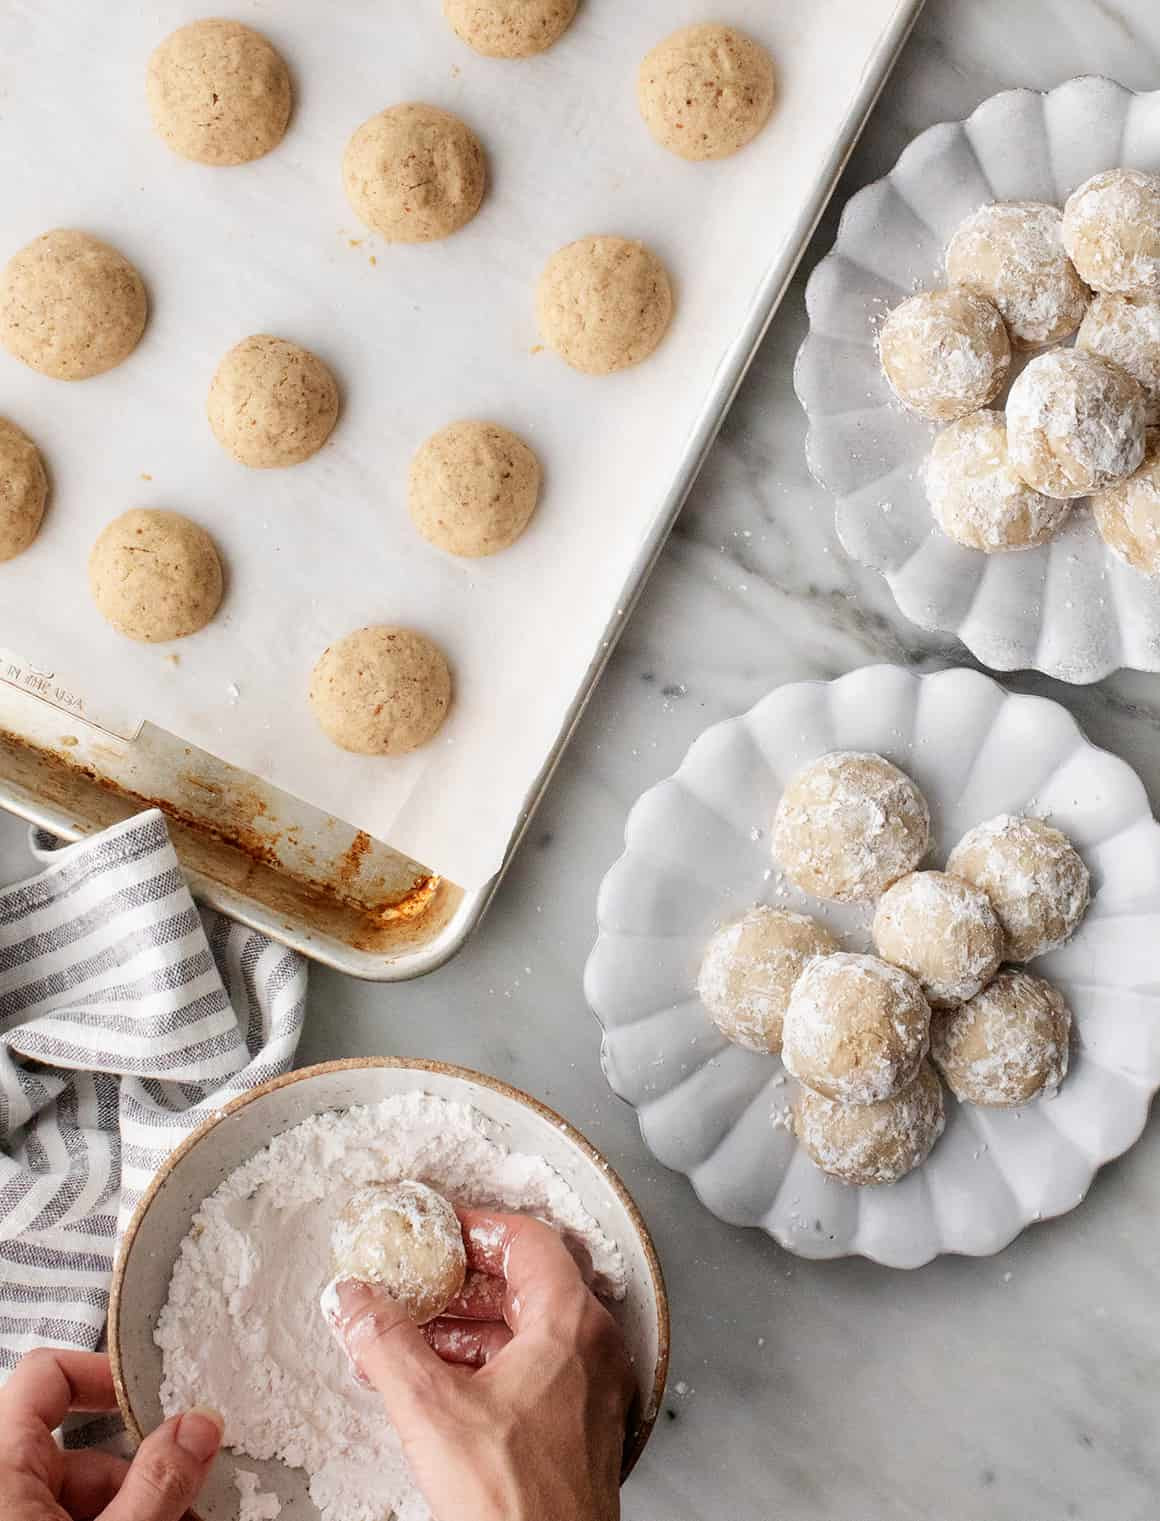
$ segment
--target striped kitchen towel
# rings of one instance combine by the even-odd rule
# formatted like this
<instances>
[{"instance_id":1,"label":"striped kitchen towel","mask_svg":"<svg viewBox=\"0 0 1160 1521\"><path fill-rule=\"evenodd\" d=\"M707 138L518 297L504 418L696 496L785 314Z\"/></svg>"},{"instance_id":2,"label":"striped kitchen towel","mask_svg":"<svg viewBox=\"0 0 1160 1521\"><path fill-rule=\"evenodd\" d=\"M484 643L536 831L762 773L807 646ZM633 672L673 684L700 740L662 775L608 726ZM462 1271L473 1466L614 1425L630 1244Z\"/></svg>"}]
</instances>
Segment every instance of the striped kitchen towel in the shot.
<instances>
[{"instance_id":1,"label":"striped kitchen towel","mask_svg":"<svg viewBox=\"0 0 1160 1521\"><path fill-rule=\"evenodd\" d=\"M46 1344L95 1350L103 1335L113 1263L120 1233L159 1164L208 1114L237 1094L291 1069L304 1017L307 975L304 959L262 935L193 904L160 812L145 812L74 846L36 852L52 862L39 876L0 891L0 1382L26 1349Z\"/></svg>"}]
</instances>

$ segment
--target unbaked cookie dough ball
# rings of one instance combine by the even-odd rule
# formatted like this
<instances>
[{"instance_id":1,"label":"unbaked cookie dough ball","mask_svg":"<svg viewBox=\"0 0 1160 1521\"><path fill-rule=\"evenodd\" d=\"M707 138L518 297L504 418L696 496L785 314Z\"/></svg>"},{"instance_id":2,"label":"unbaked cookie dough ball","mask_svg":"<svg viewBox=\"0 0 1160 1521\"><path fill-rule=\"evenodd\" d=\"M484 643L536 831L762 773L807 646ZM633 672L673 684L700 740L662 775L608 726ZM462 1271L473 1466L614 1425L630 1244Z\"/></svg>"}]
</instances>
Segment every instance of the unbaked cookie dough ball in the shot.
<instances>
[{"instance_id":1,"label":"unbaked cookie dough ball","mask_svg":"<svg viewBox=\"0 0 1160 1521\"><path fill-rule=\"evenodd\" d=\"M874 945L884 959L907 970L919 983L930 1004L936 1008L956 1005L973 996L996 974L1003 958L1004 940L1002 928L986 894L961 879L934 870L908 874L885 891L877 906L873 923Z\"/></svg>"},{"instance_id":2,"label":"unbaked cookie dough ball","mask_svg":"<svg viewBox=\"0 0 1160 1521\"><path fill-rule=\"evenodd\" d=\"M916 868L928 849L930 825L928 807L919 789L904 773L880 755L835 750L801 768L788 782L775 813L771 839L773 859L798 887L824 900L864 902L874 899L894 881Z\"/></svg>"},{"instance_id":3,"label":"unbaked cookie dough ball","mask_svg":"<svg viewBox=\"0 0 1160 1521\"><path fill-rule=\"evenodd\" d=\"M838 949L837 942L822 925L808 916L758 904L738 920L719 929L710 939L701 966L696 990L716 1027L732 1042L757 1052L776 1053L781 1049L783 1017L795 984L811 957L831 954Z\"/></svg>"},{"instance_id":4,"label":"unbaked cookie dough ball","mask_svg":"<svg viewBox=\"0 0 1160 1521\"><path fill-rule=\"evenodd\" d=\"M1135 570L1154 578L1160 578L1160 454L1154 447L1145 463L1131 476L1091 498L1093 517L1100 535L1109 548Z\"/></svg>"},{"instance_id":5,"label":"unbaked cookie dough ball","mask_svg":"<svg viewBox=\"0 0 1160 1521\"><path fill-rule=\"evenodd\" d=\"M733 28L717 22L687 26L666 38L645 57L638 75L638 103L643 119L657 143L689 161L719 159L736 153L757 135L770 117L776 89L771 57L759 43Z\"/></svg>"},{"instance_id":6,"label":"unbaked cookie dough ball","mask_svg":"<svg viewBox=\"0 0 1160 1521\"><path fill-rule=\"evenodd\" d=\"M97 376L122 362L134 350L144 330L148 308L144 285L136 269L116 249L81 231L59 228L41 236L15 254L0 274L0 344L29 367L53 378L73 381Z\"/></svg>"},{"instance_id":7,"label":"unbaked cookie dough ball","mask_svg":"<svg viewBox=\"0 0 1160 1521\"><path fill-rule=\"evenodd\" d=\"M669 326L674 301L665 265L643 244L611 236L590 236L564 246L552 256L541 275L537 291L538 324L545 343L574 368L588 374L605 375L639 363L654 352Z\"/></svg>"},{"instance_id":8,"label":"unbaked cookie dough ball","mask_svg":"<svg viewBox=\"0 0 1160 1521\"><path fill-rule=\"evenodd\" d=\"M379 1287L404 1309L414 1324L424 1324L440 1315L463 1287L466 1273L466 1256L460 1223L452 1205L440 1193L421 1183L410 1180L366 1185L352 1195L333 1226L331 1239L333 1282L352 1281Z\"/></svg>"},{"instance_id":9,"label":"unbaked cookie dough ball","mask_svg":"<svg viewBox=\"0 0 1160 1521\"><path fill-rule=\"evenodd\" d=\"M441 727L451 703L451 673L443 653L431 640L411 630L386 626L369 626L353 632L326 649L312 670L308 699L319 725L334 744L347 751L368 755L393 756L407 753L428 742Z\"/></svg>"},{"instance_id":10,"label":"unbaked cookie dough ball","mask_svg":"<svg viewBox=\"0 0 1160 1521\"><path fill-rule=\"evenodd\" d=\"M206 412L213 432L221 446L239 462L253 468L275 468L301 463L317 452L329 436L337 419L339 403L337 383L327 366L311 352L281 338L260 334L244 338L224 356L211 382Z\"/></svg>"},{"instance_id":11,"label":"unbaked cookie dough ball","mask_svg":"<svg viewBox=\"0 0 1160 1521\"><path fill-rule=\"evenodd\" d=\"M853 1105L872 1104L891 1097L913 1080L929 1047L931 1009L917 981L904 970L872 956L838 952L809 961L793 989L783 1022L782 1057L786 1069L807 1087L827 1098Z\"/></svg>"},{"instance_id":12,"label":"unbaked cookie dough ball","mask_svg":"<svg viewBox=\"0 0 1160 1521\"><path fill-rule=\"evenodd\" d=\"M469 222L480 209L486 184L486 163L481 143L463 121L445 110L421 103L407 103L388 108L361 125L348 142L343 163L344 184L350 204L359 218L389 241L409 243L444 239Z\"/></svg>"},{"instance_id":13,"label":"unbaked cookie dough ball","mask_svg":"<svg viewBox=\"0 0 1160 1521\"><path fill-rule=\"evenodd\" d=\"M1006 328L996 306L973 292L955 287L949 290L922 292L903 301L888 314L878 334L879 355L885 377L898 398L912 410L933 421L948 422L986 405L1002 390L1010 365L1011 350Z\"/></svg>"},{"instance_id":14,"label":"unbaked cookie dough ball","mask_svg":"<svg viewBox=\"0 0 1160 1521\"><path fill-rule=\"evenodd\" d=\"M98 537L89 557L90 590L99 612L119 632L137 641L163 642L194 634L208 624L218 610L223 594L223 568L212 538L198 525L178 513L156 509L132 509L110 522Z\"/></svg>"},{"instance_id":15,"label":"unbaked cookie dough ball","mask_svg":"<svg viewBox=\"0 0 1160 1521\"><path fill-rule=\"evenodd\" d=\"M159 45L150 58L147 74L147 98L154 126L167 145L181 157L211 166L235 166L264 156L284 138L293 100L290 79L284 60L263 35L237 22L223 19L201 19L176 30Z\"/></svg>"},{"instance_id":16,"label":"unbaked cookie dough ball","mask_svg":"<svg viewBox=\"0 0 1160 1521\"><path fill-rule=\"evenodd\" d=\"M1160 420L1160 293L1133 295L1102 294L1095 297L1089 306L1077 336L1077 347L1112 361L1128 372L1143 388L1147 397L1148 419L1152 424Z\"/></svg>"},{"instance_id":17,"label":"unbaked cookie dough ball","mask_svg":"<svg viewBox=\"0 0 1160 1521\"><path fill-rule=\"evenodd\" d=\"M495 423L469 420L452 423L428 438L413 457L409 481L409 508L413 523L424 538L442 550L465 558L491 555L510 546L522 535L536 508L542 472L535 454L517 435Z\"/></svg>"},{"instance_id":18,"label":"unbaked cookie dough ball","mask_svg":"<svg viewBox=\"0 0 1160 1521\"><path fill-rule=\"evenodd\" d=\"M553 45L568 28L576 13L578 0L443 0L444 15L458 36L477 52L489 57L511 59L528 57L544 51Z\"/></svg>"},{"instance_id":19,"label":"unbaked cookie dough ball","mask_svg":"<svg viewBox=\"0 0 1160 1521\"><path fill-rule=\"evenodd\" d=\"M1143 388L1119 366L1096 355L1077 350L1059 349L1033 358L1011 387L1006 406L1008 455L1018 475L1034 488L1047 496L1070 499L1100 490L1136 470L1144 457L1147 401Z\"/></svg>"},{"instance_id":20,"label":"unbaked cookie dough ball","mask_svg":"<svg viewBox=\"0 0 1160 1521\"><path fill-rule=\"evenodd\" d=\"M1006 422L1003 413L982 408L950 424L936 436L924 470L925 489L932 513L941 530L961 545L988 554L1032 548L1046 541L1062 524L1072 507L1069 501L1045 496L1023 481L1012 468L1008 455Z\"/></svg>"},{"instance_id":21,"label":"unbaked cookie dough ball","mask_svg":"<svg viewBox=\"0 0 1160 1521\"><path fill-rule=\"evenodd\" d=\"M947 279L989 300L997 307L1007 327L1012 344L1018 348L1034 348L1063 339L1075 331L1083 317L1089 294L1064 250L1061 233L1063 216L1056 207L1035 201L986 204L964 220L950 240L946 254Z\"/></svg>"},{"instance_id":22,"label":"unbaked cookie dough ball","mask_svg":"<svg viewBox=\"0 0 1160 1521\"><path fill-rule=\"evenodd\" d=\"M1134 169L1116 168L1096 174L1075 190L1064 206L1062 232L1064 245L1080 276L1096 291L1127 293L1149 290L1160 291L1160 176Z\"/></svg>"},{"instance_id":23,"label":"unbaked cookie dough ball","mask_svg":"<svg viewBox=\"0 0 1160 1521\"><path fill-rule=\"evenodd\" d=\"M988 895L1006 937L1005 956L1012 961L1025 962L1065 942L1080 924L1089 902L1089 873L1080 856L1063 833L1038 818L1002 814L975 827L960 840L947 859L947 872L968 882Z\"/></svg>"},{"instance_id":24,"label":"unbaked cookie dough ball","mask_svg":"<svg viewBox=\"0 0 1160 1521\"><path fill-rule=\"evenodd\" d=\"M0 564L12 559L32 545L40 528L48 493L48 482L42 458L35 444L21 429L0 417Z\"/></svg>"},{"instance_id":25,"label":"unbaked cookie dough ball","mask_svg":"<svg viewBox=\"0 0 1160 1521\"><path fill-rule=\"evenodd\" d=\"M941 1083L929 1063L923 1062L915 1079L894 1096L872 1104L854 1106L842 1104L803 1088L794 1109L794 1130L808 1156L823 1172L848 1184L858 1186L894 1184L925 1161L946 1125Z\"/></svg>"},{"instance_id":26,"label":"unbaked cookie dough ball","mask_svg":"<svg viewBox=\"0 0 1160 1521\"><path fill-rule=\"evenodd\" d=\"M1068 1070L1071 1015L1061 994L1050 983L1017 969L1006 969L972 999L954 1011L936 1016L932 1030L932 1057L958 1100L985 1107L1013 1107L1056 1092Z\"/></svg>"}]
</instances>

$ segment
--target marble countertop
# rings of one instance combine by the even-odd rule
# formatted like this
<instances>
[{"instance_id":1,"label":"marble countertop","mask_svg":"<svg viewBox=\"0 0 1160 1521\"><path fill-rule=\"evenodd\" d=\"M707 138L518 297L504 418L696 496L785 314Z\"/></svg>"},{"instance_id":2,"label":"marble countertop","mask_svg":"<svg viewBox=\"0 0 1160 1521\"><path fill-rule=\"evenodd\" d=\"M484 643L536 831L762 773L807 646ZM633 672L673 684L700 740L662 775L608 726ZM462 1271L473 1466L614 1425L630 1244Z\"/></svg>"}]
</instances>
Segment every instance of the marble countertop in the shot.
<instances>
[{"instance_id":1,"label":"marble countertop","mask_svg":"<svg viewBox=\"0 0 1160 1521\"><path fill-rule=\"evenodd\" d=\"M659 567L488 919L455 962L420 982L383 988L315 969L301 1062L390 1053L454 1060L497 1074L556 1106L602 1149L633 1191L655 1235L673 1300L674 1336L670 1386L659 1428L624 1496L625 1521L1055 1521L1150 1521L1160 1513L1160 1449L1157 1434L1156 1220L1160 1217L1160 1126L1099 1177L1087 1201L1073 1215L1032 1229L999 1257L975 1262L947 1257L909 1275L854 1260L819 1265L796 1260L759 1234L725 1227L703 1211L683 1177L667 1173L643 1149L632 1113L609 1092L600 1072L598 1031L580 987L600 877L620 851L625 811L643 789L675 768L697 732L787 680L833 676L870 661L897 661L927 669L962 660L962 651L905 623L880 578L849 563L835 540L828 497L807 476L790 369L805 328L801 275L793 284ZM1078 73L1102 72L1138 89L1160 87L1160 9L1153 0L929 0L803 266L803 276L830 244L839 208L854 189L886 172L910 137L936 120L963 116L994 91L1018 85L1046 88ZM1160 678L1124 674L1083 690L1020 675L1009 684L1064 701L1094 740L1130 760L1160 806ZM0 817L0 881L28 870L21 825Z\"/></svg>"}]
</instances>

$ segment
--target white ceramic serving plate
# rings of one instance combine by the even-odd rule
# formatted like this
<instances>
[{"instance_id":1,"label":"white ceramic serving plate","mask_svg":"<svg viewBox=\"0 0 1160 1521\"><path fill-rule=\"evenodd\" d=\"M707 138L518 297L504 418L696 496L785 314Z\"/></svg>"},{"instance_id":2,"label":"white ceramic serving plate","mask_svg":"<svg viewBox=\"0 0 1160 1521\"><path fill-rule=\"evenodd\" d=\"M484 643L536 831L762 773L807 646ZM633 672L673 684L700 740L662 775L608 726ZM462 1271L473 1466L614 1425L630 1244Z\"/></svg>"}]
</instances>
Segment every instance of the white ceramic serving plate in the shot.
<instances>
[{"instance_id":1,"label":"white ceramic serving plate","mask_svg":"<svg viewBox=\"0 0 1160 1521\"><path fill-rule=\"evenodd\" d=\"M995 95L965 120L930 127L909 145L890 174L852 197L844 210L834 249L814 270L806 295L810 327L797 359L794 387L809 419L807 458L812 474L836 496L838 536L853 558L884 573L902 613L923 628L955 633L980 661L997 671L1031 667L1075 684L1094 681L1120 667L1160 671L1160 584L1135 572L1106 549L1083 502L1056 539L1038 549L988 556L955 544L933 523L919 473L936 429L901 408L880 373L875 332L886 312L913 291L945 284L941 258L949 237L968 212L989 201L1030 199L1058 203L1095 172L1121 164L1160 172L1160 91L1139 95L1108 79L1083 76L1044 94L1020 89Z\"/></svg>"},{"instance_id":2,"label":"white ceramic serving plate","mask_svg":"<svg viewBox=\"0 0 1160 1521\"><path fill-rule=\"evenodd\" d=\"M641 1405L626 1453L626 1470L632 1466L650 1435L664 1390L669 1349L669 1316L663 1278L648 1231L626 1188L597 1151L559 1116L522 1092L476 1072L442 1063L383 1058L334 1062L291 1073L239 1098L190 1136L161 1169L130 1223L116 1266L109 1318L109 1344L120 1407L129 1430L138 1441L163 1419L159 1396L162 1372L161 1355L153 1340L154 1325L166 1299L174 1260L199 1205L228 1175L280 1133L314 1115L417 1090L471 1106L499 1125L505 1145L545 1157L573 1187L592 1216L622 1248L628 1274L625 1300L613 1309L623 1328L638 1377ZM275 1492L282 1502L281 1521L318 1521L302 1472L274 1460L237 1459L225 1450L197 1504L201 1521L234 1521L239 1503L234 1478L237 1466L260 1475L261 1489Z\"/></svg>"},{"instance_id":3,"label":"white ceramic serving plate","mask_svg":"<svg viewBox=\"0 0 1160 1521\"><path fill-rule=\"evenodd\" d=\"M1160 832L1138 777L1123 761L1089 744L1065 709L1047 699L1010 694L987 676L961 668L925 676L877 665L832 681L783 685L743 715L708 728L694 743L677 773L642 795L626 820L626 851L604 879L597 904L600 934L586 970L586 993L604 1027L603 1066L613 1089L637 1108L643 1137L660 1162L687 1174L705 1206L726 1222L761 1227L795 1253L820 1259L857 1253L894 1267L917 1267L943 1252L985 1255L1001 1249L1031 1222L1079 1205L1098 1168L1137 1140L1160 1080ZM1048 815L1076 844L1091 871L1094 895L1088 915L1072 941L1032 965L1064 991L1076 1018L1071 1070L1056 1099L1009 1112L948 1104L948 1128L926 1164L895 1186L855 1189L823 1176L771 1113L787 1114L794 1091L778 1060L727 1044L707 1018L694 991L700 959L711 932L759 900L815 914L852 950L868 947L870 910L822 904L791 887L772 867L767 830L786 780L811 758L844 747L881 752L914 776L931 805L934 844L928 864L939 866L965 829L1004 810Z\"/></svg>"}]
</instances>

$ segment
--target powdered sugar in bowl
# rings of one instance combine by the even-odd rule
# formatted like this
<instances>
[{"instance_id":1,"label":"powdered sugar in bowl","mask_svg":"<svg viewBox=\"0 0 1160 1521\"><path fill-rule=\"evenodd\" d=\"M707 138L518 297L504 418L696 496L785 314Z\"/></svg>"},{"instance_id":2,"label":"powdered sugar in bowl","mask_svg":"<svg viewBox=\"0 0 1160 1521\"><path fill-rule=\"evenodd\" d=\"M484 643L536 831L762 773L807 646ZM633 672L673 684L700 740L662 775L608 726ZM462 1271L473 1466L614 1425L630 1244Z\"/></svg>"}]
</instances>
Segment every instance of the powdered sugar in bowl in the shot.
<instances>
[{"instance_id":1,"label":"powdered sugar in bowl","mask_svg":"<svg viewBox=\"0 0 1160 1521\"><path fill-rule=\"evenodd\" d=\"M661 1273L646 1228L623 1185L585 1140L537 1101L489 1077L440 1063L385 1059L333 1063L290 1074L236 1100L174 1153L143 1199L128 1229L116 1269L109 1321L109 1341L120 1405L130 1432L138 1438L161 1422L165 1403L188 1404L205 1345L221 1340L205 1370L215 1384L202 1398L223 1405L232 1378L239 1412L261 1405L261 1416L243 1415L235 1441L252 1456L225 1448L197 1505L201 1521L234 1521L244 1489L243 1514L257 1515L252 1491L270 1515L276 1502L282 1521L365 1521L357 1474L349 1461L328 1464L327 1401L343 1412L362 1392L329 1381L320 1357L315 1386L299 1411L264 1303L277 1297L294 1319L293 1297L312 1293L309 1234L333 1208L336 1175L357 1184L386 1157L388 1136L396 1165L461 1199L541 1214L584 1242L607 1289L621 1296L613 1308L624 1330L640 1383L640 1409L626 1456L631 1466L650 1434L664 1386L668 1349L668 1310ZM396 1474L375 1496L392 1504L400 1521L427 1515L404 1475ZM375 1428L377 1412L352 1410L348 1426L366 1425L367 1454L389 1477L393 1458ZM252 1251L286 1279L251 1293L242 1258ZM254 1379L284 1380L265 1400L252 1399ZM288 1227L295 1249L279 1250L271 1232ZM330 1167L329 1185L312 1186L309 1175ZM230 1359L221 1349L245 1340L245 1355ZM207 1291L203 1279L219 1271L222 1281Z\"/></svg>"}]
</instances>

